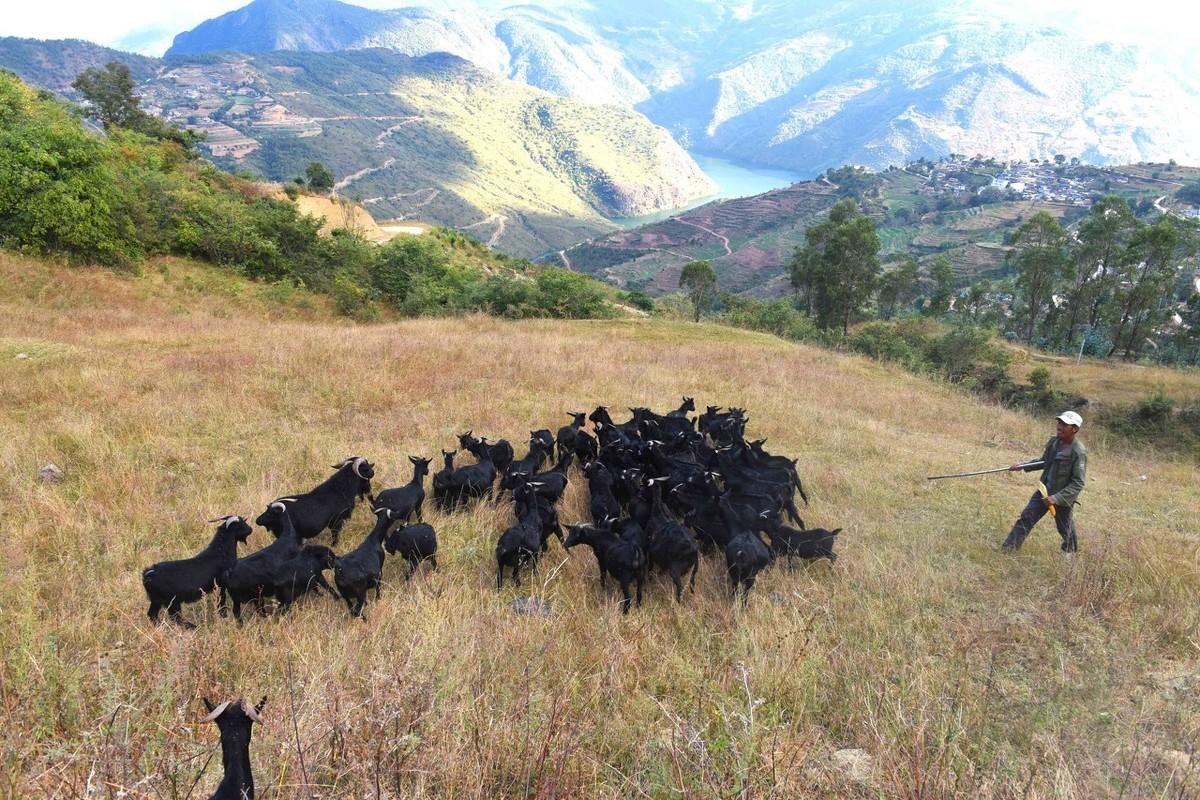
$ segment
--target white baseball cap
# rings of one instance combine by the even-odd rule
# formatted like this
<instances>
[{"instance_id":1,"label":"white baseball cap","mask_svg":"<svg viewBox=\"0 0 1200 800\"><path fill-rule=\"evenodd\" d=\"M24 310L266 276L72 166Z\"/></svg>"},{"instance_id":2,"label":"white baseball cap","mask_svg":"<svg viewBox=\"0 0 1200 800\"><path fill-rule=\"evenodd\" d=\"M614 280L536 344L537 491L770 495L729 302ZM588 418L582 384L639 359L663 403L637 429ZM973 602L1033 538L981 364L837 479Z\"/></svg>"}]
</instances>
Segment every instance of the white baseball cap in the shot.
<instances>
[{"instance_id":1,"label":"white baseball cap","mask_svg":"<svg viewBox=\"0 0 1200 800\"><path fill-rule=\"evenodd\" d=\"M1066 424L1075 426L1077 428L1081 428L1083 421L1081 416L1077 413L1073 411L1066 411L1059 415L1056 419L1065 423Z\"/></svg>"}]
</instances>

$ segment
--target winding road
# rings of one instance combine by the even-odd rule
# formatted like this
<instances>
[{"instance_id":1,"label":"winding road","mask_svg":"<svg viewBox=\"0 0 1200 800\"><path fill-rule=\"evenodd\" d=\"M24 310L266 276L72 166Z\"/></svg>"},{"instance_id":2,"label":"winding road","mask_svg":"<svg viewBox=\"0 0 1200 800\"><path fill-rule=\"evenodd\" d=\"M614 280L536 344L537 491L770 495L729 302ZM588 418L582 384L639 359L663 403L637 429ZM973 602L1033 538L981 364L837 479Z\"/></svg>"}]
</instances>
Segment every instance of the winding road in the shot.
<instances>
[{"instance_id":1,"label":"winding road","mask_svg":"<svg viewBox=\"0 0 1200 800\"><path fill-rule=\"evenodd\" d=\"M675 221L704 231L721 240L727 256L731 256L733 252L730 247L729 241L728 237L718 233L709 228L694 222L690 222L679 217L675 217Z\"/></svg>"}]
</instances>

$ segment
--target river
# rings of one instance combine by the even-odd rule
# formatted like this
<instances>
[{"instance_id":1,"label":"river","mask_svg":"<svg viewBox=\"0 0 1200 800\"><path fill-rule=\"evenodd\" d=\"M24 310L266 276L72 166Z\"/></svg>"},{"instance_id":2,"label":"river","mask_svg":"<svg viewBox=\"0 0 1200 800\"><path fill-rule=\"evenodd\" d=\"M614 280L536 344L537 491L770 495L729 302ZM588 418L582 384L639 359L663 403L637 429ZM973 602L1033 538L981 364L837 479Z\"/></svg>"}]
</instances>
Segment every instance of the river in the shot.
<instances>
[{"instance_id":1,"label":"river","mask_svg":"<svg viewBox=\"0 0 1200 800\"><path fill-rule=\"evenodd\" d=\"M744 197L760 194L770 190L787 186L806 179L798 173L772 168L749 166L712 156L689 152L699 167L720 188L716 194L701 198L681 207L635 217L616 218L612 221L626 228L635 227L663 220L717 199Z\"/></svg>"}]
</instances>

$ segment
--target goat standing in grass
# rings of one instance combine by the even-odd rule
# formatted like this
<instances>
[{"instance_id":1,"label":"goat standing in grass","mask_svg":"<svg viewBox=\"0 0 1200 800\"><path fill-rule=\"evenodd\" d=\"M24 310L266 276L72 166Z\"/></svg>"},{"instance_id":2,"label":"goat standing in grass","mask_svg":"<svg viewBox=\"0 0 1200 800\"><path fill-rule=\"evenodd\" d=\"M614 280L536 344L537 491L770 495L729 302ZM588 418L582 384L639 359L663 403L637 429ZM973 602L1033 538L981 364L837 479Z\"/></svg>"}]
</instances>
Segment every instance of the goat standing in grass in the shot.
<instances>
[{"instance_id":1,"label":"goat standing in grass","mask_svg":"<svg viewBox=\"0 0 1200 800\"><path fill-rule=\"evenodd\" d=\"M255 790L249 752L253 723L261 722L260 713L268 699L264 696L256 707L244 699L228 701L215 705L205 697L203 701L209 713L202 721L216 723L220 732L224 776L216 791L208 800L254 800Z\"/></svg>"},{"instance_id":2,"label":"goat standing in grass","mask_svg":"<svg viewBox=\"0 0 1200 800\"><path fill-rule=\"evenodd\" d=\"M385 548L389 554L398 555L406 560L409 568L405 576L407 581L414 574L422 561L428 561L433 569L437 569L437 541L435 529L425 522L398 528L386 539Z\"/></svg>"},{"instance_id":3,"label":"goat standing in grass","mask_svg":"<svg viewBox=\"0 0 1200 800\"><path fill-rule=\"evenodd\" d=\"M526 512L515 525L509 527L501 536L496 544L497 580L497 589L502 589L504 580L504 568L511 568L514 584L520 586L519 572L522 566L535 561L541 550L541 533L542 523L536 504L531 503Z\"/></svg>"},{"instance_id":4,"label":"goat standing in grass","mask_svg":"<svg viewBox=\"0 0 1200 800\"><path fill-rule=\"evenodd\" d=\"M682 600L684 575L690 572L690 585L694 594L696 573L698 568L699 548L690 534L672 517L663 504L661 487L666 478L656 478L649 481L652 495L648 529L649 537L648 555L654 564L669 574L675 586L677 603Z\"/></svg>"},{"instance_id":5,"label":"goat standing in grass","mask_svg":"<svg viewBox=\"0 0 1200 800\"><path fill-rule=\"evenodd\" d=\"M837 535L843 530L839 528L831 530L819 528L800 530L786 526L776 519L773 525L766 530L767 534L770 539L772 552L775 557L785 556L788 568L792 568L792 558L796 557L807 560L827 559L832 562L836 561L838 555L833 551Z\"/></svg>"},{"instance_id":6,"label":"goat standing in grass","mask_svg":"<svg viewBox=\"0 0 1200 800\"><path fill-rule=\"evenodd\" d=\"M335 583L352 616L362 617L369 590L374 588L376 601L380 600L384 555L384 541L389 528L396 519L394 512L385 508L375 508L376 524L356 549L337 559L334 566Z\"/></svg>"},{"instance_id":7,"label":"goat standing in grass","mask_svg":"<svg viewBox=\"0 0 1200 800\"><path fill-rule=\"evenodd\" d=\"M572 417L572 424L560 427L556 436L556 445L557 455L560 459L564 453L569 452L573 454L577 454L576 441L578 436L586 421L586 412L568 412L568 416Z\"/></svg>"},{"instance_id":8,"label":"goat standing in grass","mask_svg":"<svg viewBox=\"0 0 1200 800\"><path fill-rule=\"evenodd\" d=\"M299 598L311 591L318 594L322 589L335 599L339 596L326 580L323 574L324 570L333 569L336 561L336 555L330 548L322 545L305 545L295 558L285 562L280 566L273 589L274 596L280 604L282 611L286 611Z\"/></svg>"},{"instance_id":9,"label":"goat standing in grass","mask_svg":"<svg viewBox=\"0 0 1200 800\"><path fill-rule=\"evenodd\" d=\"M418 522L422 521L422 506L425 498L424 479L428 473L431 460L419 457L409 456L408 460L413 464L413 476L409 483L401 487L383 490L377 497L369 497L372 508L381 507L392 509L400 520L406 521L415 513Z\"/></svg>"},{"instance_id":10,"label":"goat standing in grass","mask_svg":"<svg viewBox=\"0 0 1200 800\"><path fill-rule=\"evenodd\" d=\"M618 536L609 527L583 524L569 526L565 547L569 549L578 544L588 545L596 556L600 572L601 587L605 586L605 574L613 576L619 584L622 592L622 614L628 614L631 603L630 584L636 584L636 595L638 608L642 606L642 593L647 564L646 557L638 542L638 533L628 530L625 535Z\"/></svg>"},{"instance_id":11,"label":"goat standing in grass","mask_svg":"<svg viewBox=\"0 0 1200 800\"><path fill-rule=\"evenodd\" d=\"M255 599L261 610L263 598L273 596L275 587L283 580L282 572L283 566L300 554L301 540L292 521L287 505L281 501L275 501L255 521L259 526L280 531L276 540L266 547L239 560L218 578L218 584L221 590L220 607L223 613L227 597L232 601L235 619L241 624L241 605Z\"/></svg>"},{"instance_id":12,"label":"goat standing in grass","mask_svg":"<svg viewBox=\"0 0 1200 800\"><path fill-rule=\"evenodd\" d=\"M771 553L758 535L743 525L732 509L726 496L719 501L719 507L729 532L729 538L724 548L731 593L735 600L740 598L743 605L747 603L749 590L754 586L757 575L771 563Z\"/></svg>"},{"instance_id":13,"label":"goat standing in grass","mask_svg":"<svg viewBox=\"0 0 1200 800\"><path fill-rule=\"evenodd\" d=\"M305 493L289 495L285 498L277 498L292 504L289 509L292 522L301 539L314 538L327 528L331 531L332 543L336 546L340 532L351 516L356 500L360 497L369 497L371 490L371 480L374 476L374 468L367 459L359 456L350 456L334 466L335 473L315 488ZM279 536L279 530L271 528L272 532Z\"/></svg>"},{"instance_id":14,"label":"goat standing in grass","mask_svg":"<svg viewBox=\"0 0 1200 800\"><path fill-rule=\"evenodd\" d=\"M152 622L157 622L161 610L166 607L169 619L177 624L190 628L195 626L183 620L180 605L198 601L206 594L218 588L217 579L237 562L237 543L244 543L253 529L241 516L229 516L209 522L220 522L209 545L194 557L180 560L159 562L145 569L142 574L142 582L150 603L148 616Z\"/></svg>"}]
</instances>

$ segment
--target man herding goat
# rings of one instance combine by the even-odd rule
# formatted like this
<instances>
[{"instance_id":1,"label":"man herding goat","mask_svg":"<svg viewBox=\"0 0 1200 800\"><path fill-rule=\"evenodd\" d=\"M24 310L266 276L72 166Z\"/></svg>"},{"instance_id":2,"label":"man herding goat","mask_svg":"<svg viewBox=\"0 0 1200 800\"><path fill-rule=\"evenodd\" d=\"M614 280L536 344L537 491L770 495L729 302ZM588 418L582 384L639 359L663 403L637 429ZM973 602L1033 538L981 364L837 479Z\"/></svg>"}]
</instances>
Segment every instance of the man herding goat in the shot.
<instances>
[{"instance_id":1,"label":"man herding goat","mask_svg":"<svg viewBox=\"0 0 1200 800\"><path fill-rule=\"evenodd\" d=\"M1061 549L1066 553L1076 553L1078 548L1073 508L1086 482L1087 450L1076 436L1083 422L1081 416L1073 411L1067 411L1057 417L1056 435L1047 442L1041 461L1016 464L1009 467L1010 471L1042 469L1039 491L1034 493L1002 545L1002 549L1009 552L1018 550L1034 526L1048 511L1054 516L1058 531L1062 539Z\"/></svg>"}]
</instances>

